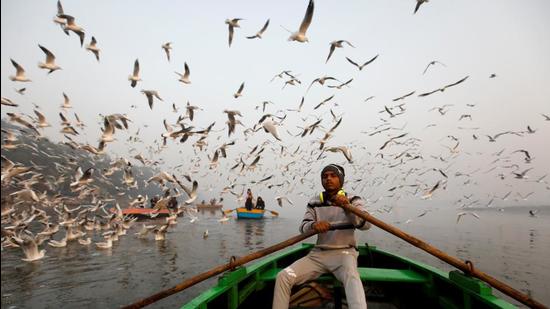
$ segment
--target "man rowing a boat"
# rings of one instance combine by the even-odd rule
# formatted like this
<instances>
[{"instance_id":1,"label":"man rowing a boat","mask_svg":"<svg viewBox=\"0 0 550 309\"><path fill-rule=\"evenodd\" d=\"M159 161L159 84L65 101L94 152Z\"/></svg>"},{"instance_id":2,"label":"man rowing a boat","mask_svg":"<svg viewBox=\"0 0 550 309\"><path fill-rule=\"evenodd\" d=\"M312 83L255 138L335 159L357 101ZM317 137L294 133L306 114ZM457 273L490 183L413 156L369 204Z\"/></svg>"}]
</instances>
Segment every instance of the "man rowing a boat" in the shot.
<instances>
[{"instance_id":1,"label":"man rowing a boat","mask_svg":"<svg viewBox=\"0 0 550 309\"><path fill-rule=\"evenodd\" d=\"M288 308L291 291L292 287L317 278L325 273L331 273L344 285L348 307L354 309L367 308L364 289L357 268L357 261L358 253L356 249L356 242L354 232L355 228L363 230L370 228L370 224L363 219L344 209L343 206L357 207L365 211L364 203L360 197L356 196L349 197L342 189L345 175L343 167L335 164L328 164L321 172L322 185L325 191L314 197L309 201L304 217L300 226L300 232L304 233L313 230L319 232L315 248L306 256L298 260L278 273L275 285L273 304L274 309ZM331 226L340 228L330 231Z\"/></svg>"}]
</instances>

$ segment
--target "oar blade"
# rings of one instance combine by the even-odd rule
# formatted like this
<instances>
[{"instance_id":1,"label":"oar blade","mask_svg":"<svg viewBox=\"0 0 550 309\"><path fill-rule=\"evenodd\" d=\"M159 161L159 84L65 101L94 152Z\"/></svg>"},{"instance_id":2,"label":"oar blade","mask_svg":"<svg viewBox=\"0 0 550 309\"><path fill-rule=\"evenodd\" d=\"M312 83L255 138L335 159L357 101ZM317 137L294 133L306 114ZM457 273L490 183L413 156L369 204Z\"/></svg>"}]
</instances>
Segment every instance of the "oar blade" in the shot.
<instances>
[{"instance_id":1,"label":"oar blade","mask_svg":"<svg viewBox=\"0 0 550 309\"><path fill-rule=\"evenodd\" d=\"M235 210L237 209L231 209L229 210L225 210L223 211L225 215L227 215L231 213Z\"/></svg>"}]
</instances>

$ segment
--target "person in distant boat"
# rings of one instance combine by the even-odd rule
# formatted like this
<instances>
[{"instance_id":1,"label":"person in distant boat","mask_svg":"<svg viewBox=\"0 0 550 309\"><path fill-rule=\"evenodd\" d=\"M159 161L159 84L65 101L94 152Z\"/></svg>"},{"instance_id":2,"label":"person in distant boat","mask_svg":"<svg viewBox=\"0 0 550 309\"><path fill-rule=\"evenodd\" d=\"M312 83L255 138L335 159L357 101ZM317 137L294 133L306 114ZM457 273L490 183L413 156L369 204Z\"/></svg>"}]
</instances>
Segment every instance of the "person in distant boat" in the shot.
<instances>
[{"instance_id":1,"label":"person in distant boat","mask_svg":"<svg viewBox=\"0 0 550 309\"><path fill-rule=\"evenodd\" d=\"M247 189L247 197L245 202L245 206L248 211L252 210L254 206L253 203L253 197L252 193L250 189Z\"/></svg>"},{"instance_id":2,"label":"person in distant boat","mask_svg":"<svg viewBox=\"0 0 550 309\"><path fill-rule=\"evenodd\" d=\"M321 171L321 180L324 191L314 197L308 202L306 212L299 229L302 234L313 230L319 232L315 246L308 255L296 261L291 265L278 273L275 284L273 304L274 309L288 308L292 287L315 279L325 273L331 272L344 286L348 307L354 309L367 308L365 293L357 268L357 260L358 254L354 232L357 229L365 230L370 228L370 224L363 219L344 209L343 206L357 207L364 211L366 210L363 200L357 196L349 195L342 189L345 175L343 167L335 164L329 164ZM330 230L331 226L338 226L338 229Z\"/></svg>"},{"instance_id":3,"label":"person in distant boat","mask_svg":"<svg viewBox=\"0 0 550 309\"><path fill-rule=\"evenodd\" d=\"M172 210L177 210L178 204L177 198L174 196L172 196L169 201L167 207Z\"/></svg>"},{"instance_id":4,"label":"person in distant boat","mask_svg":"<svg viewBox=\"0 0 550 309\"><path fill-rule=\"evenodd\" d=\"M261 197L259 196L258 195L256 202L256 209L258 209L263 210L265 207L265 203Z\"/></svg>"},{"instance_id":5,"label":"person in distant boat","mask_svg":"<svg viewBox=\"0 0 550 309\"><path fill-rule=\"evenodd\" d=\"M154 207L159 200L160 199L158 195L155 196L150 199L150 208L154 208Z\"/></svg>"}]
</instances>

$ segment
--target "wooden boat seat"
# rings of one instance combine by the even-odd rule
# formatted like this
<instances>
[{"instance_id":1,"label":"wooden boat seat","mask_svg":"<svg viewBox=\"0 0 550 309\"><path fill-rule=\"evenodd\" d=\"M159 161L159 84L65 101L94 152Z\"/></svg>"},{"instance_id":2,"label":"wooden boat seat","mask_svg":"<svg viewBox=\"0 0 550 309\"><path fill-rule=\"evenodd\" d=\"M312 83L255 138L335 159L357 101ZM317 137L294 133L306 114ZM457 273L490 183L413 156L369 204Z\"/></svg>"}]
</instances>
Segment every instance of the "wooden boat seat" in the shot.
<instances>
[{"instance_id":1,"label":"wooden boat seat","mask_svg":"<svg viewBox=\"0 0 550 309\"><path fill-rule=\"evenodd\" d=\"M376 268L358 267L359 274L362 281L369 282L391 282L414 283L426 283L429 279L416 271L408 269L396 269ZM282 269L280 268L273 268L263 272L260 276L260 280L267 281L271 281L275 280L277 275ZM331 281L335 277L331 274L324 274L315 281Z\"/></svg>"}]
</instances>

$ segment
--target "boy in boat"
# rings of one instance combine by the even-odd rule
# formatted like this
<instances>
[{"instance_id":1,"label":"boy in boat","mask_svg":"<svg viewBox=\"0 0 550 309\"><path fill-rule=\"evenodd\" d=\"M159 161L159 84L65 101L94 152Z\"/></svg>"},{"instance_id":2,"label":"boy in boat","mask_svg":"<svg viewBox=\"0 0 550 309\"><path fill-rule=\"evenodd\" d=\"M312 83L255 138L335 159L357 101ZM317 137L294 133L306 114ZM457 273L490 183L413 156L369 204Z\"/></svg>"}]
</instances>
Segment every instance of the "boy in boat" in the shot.
<instances>
[{"instance_id":1,"label":"boy in boat","mask_svg":"<svg viewBox=\"0 0 550 309\"><path fill-rule=\"evenodd\" d=\"M343 209L342 205L349 205L366 211L363 200L357 196L348 197L342 188L345 174L343 167L335 164L328 164L321 172L322 185L325 191L314 197L308 203L306 212L300 227L300 232L304 233L313 230L319 232L315 248L306 256L279 272L276 279L273 303L273 309L288 308L292 287L317 278L322 274L330 272L344 285L348 307L355 309L367 307L365 293L357 268L357 261L358 253L356 249L356 242L354 232L355 228L363 230L370 228L370 224L354 214ZM348 229L329 230L332 225L349 226Z\"/></svg>"},{"instance_id":2,"label":"boy in boat","mask_svg":"<svg viewBox=\"0 0 550 309\"><path fill-rule=\"evenodd\" d=\"M256 202L256 209L258 209L263 210L265 207L265 203L261 197L259 196L258 195Z\"/></svg>"},{"instance_id":3,"label":"boy in boat","mask_svg":"<svg viewBox=\"0 0 550 309\"><path fill-rule=\"evenodd\" d=\"M245 202L245 206L248 211L252 210L254 206L253 203L253 197L252 193L250 189L247 189L247 197Z\"/></svg>"}]
</instances>

